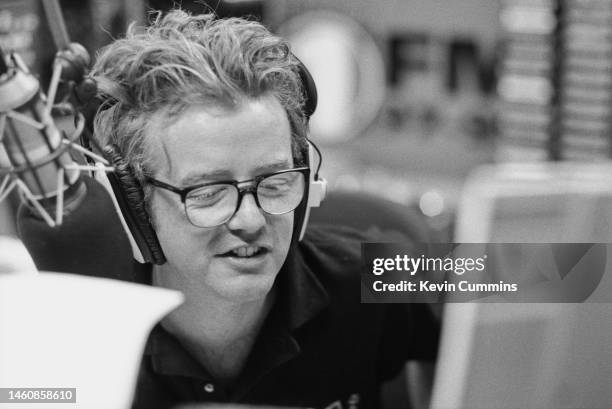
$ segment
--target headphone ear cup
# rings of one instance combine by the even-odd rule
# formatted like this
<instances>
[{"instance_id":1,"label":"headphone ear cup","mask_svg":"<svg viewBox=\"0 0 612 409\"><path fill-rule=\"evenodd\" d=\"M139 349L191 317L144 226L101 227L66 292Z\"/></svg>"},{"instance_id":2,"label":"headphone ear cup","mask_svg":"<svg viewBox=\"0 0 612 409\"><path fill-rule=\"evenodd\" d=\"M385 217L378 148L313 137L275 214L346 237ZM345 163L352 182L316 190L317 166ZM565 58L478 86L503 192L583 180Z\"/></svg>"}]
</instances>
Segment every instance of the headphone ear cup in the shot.
<instances>
[{"instance_id":1,"label":"headphone ear cup","mask_svg":"<svg viewBox=\"0 0 612 409\"><path fill-rule=\"evenodd\" d=\"M303 239L309 219L310 211L311 207L319 207L325 196L327 188L327 183L325 179L318 176L317 170L313 169L315 166L314 160L315 154L315 148L313 142L308 140L307 150L303 154L306 159L306 165L310 168L308 172L308 179L306 183L304 197L297 209L295 209L293 238L299 241Z\"/></svg>"},{"instance_id":2,"label":"headphone ear cup","mask_svg":"<svg viewBox=\"0 0 612 409\"><path fill-rule=\"evenodd\" d=\"M310 183L312 168L308 172L308 179L304 181L304 196L298 207L294 210L293 217L293 234L290 241L294 243L302 240L308 221L308 198L310 194ZM308 149L305 149L301 152L306 166L310 166L310 161L308 157Z\"/></svg>"},{"instance_id":3,"label":"headphone ear cup","mask_svg":"<svg viewBox=\"0 0 612 409\"><path fill-rule=\"evenodd\" d=\"M166 259L154 229L150 222L149 214L147 213L144 192L142 186L135 176L132 168L122 156L116 145L109 145L104 148L104 155L115 169L107 175L119 207L126 223L132 235L142 254L144 261L156 264L164 264Z\"/></svg>"}]
</instances>

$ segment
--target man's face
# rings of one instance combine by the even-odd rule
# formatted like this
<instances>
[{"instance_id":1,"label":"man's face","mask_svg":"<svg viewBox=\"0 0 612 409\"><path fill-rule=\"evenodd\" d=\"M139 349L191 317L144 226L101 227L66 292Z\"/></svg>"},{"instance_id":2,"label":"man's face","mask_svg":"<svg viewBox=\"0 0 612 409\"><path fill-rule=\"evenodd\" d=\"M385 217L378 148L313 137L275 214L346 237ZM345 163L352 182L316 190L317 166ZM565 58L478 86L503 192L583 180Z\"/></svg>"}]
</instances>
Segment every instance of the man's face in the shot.
<instances>
[{"instance_id":1,"label":"man's face","mask_svg":"<svg viewBox=\"0 0 612 409\"><path fill-rule=\"evenodd\" d=\"M162 268L164 284L175 288L187 288L233 301L246 302L261 299L269 292L288 252L293 228L293 212L281 215L269 215L258 207L252 194L245 194L239 209L229 221L219 227L205 228L196 227L187 220L179 195L162 189L155 189L152 196L151 209L155 229L168 262ZM159 166L153 177L179 187L188 187L196 184L225 180L248 180L257 176L293 167L290 127L286 113L275 97L267 96L258 99L247 100L232 110L202 106L194 106L182 114L177 121L165 129L151 130L158 138L159 152L154 155ZM255 246L259 251L251 257L240 257L250 253L243 250L247 246Z\"/></svg>"}]
</instances>

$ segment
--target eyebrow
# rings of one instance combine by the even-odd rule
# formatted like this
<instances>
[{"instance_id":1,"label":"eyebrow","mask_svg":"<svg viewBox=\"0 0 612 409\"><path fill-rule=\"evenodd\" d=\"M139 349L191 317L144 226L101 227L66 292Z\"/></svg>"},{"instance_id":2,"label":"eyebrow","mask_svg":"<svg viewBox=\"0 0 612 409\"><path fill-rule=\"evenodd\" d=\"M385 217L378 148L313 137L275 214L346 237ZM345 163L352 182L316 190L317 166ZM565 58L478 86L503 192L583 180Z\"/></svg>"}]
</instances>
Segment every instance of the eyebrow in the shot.
<instances>
[{"instance_id":1,"label":"eyebrow","mask_svg":"<svg viewBox=\"0 0 612 409\"><path fill-rule=\"evenodd\" d=\"M224 180L228 180L233 179L230 170L216 170L209 172L195 172L187 174L181 181L180 185L186 187L207 181ZM290 169L292 166L289 160L280 160L278 161L259 166L253 172L255 176L282 170Z\"/></svg>"}]
</instances>

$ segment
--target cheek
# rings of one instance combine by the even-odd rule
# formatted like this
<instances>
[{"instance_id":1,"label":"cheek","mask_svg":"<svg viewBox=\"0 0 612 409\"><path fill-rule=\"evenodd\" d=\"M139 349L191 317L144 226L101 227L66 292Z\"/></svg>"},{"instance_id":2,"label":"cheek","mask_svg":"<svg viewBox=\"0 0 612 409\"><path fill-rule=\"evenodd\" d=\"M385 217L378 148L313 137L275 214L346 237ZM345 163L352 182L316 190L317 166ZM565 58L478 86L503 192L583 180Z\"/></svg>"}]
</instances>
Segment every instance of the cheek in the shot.
<instances>
[{"instance_id":1,"label":"cheek","mask_svg":"<svg viewBox=\"0 0 612 409\"><path fill-rule=\"evenodd\" d=\"M151 214L152 224L156 232L161 245L167 258L172 258L173 254L178 253L182 255L189 251L189 246L198 241L191 239L196 233L196 228L190 224L185 215L183 207L178 204L155 195L151 203L150 210Z\"/></svg>"},{"instance_id":2,"label":"cheek","mask_svg":"<svg viewBox=\"0 0 612 409\"><path fill-rule=\"evenodd\" d=\"M151 199L149 209L151 218L151 222L158 235L163 235L170 228L180 222L180 218L183 218L182 209L165 198L155 194Z\"/></svg>"},{"instance_id":3,"label":"cheek","mask_svg":"<svg viewBox=\"0 0 612 409\"><path fill-rule=\"evenodd\" d=\"M282 215L272 216L273 220L268 220L268 225L273 227L274 232L276 237L277 243L278 248L281 249L285 257L287 252L290 245L292 235L293 231L293 225L294 217L293 212L286 214Z\"/></svg>"}]
</instances>

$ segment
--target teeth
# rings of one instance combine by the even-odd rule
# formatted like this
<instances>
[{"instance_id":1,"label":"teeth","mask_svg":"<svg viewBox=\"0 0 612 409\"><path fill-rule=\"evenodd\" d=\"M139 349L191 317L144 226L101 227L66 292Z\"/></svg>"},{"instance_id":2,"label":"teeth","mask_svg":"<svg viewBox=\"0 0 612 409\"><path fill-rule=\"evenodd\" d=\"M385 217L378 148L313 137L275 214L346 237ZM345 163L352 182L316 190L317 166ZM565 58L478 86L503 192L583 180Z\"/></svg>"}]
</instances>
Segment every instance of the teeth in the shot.
<instances>
[{"instance_id":1,"label":"teeth","mask_svg":"<svg viewBox=\"0 0 612 409\"><path fill-rule=\"evenodd\" d=\"M241 247L237 249L232 250L232 254L233 254L239 257L249 257L256 253L259 249L259 247L255 246L244 246L246 247Z\"/></svg>"}]
</instances>

